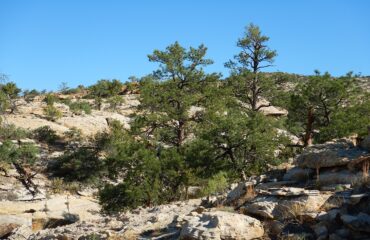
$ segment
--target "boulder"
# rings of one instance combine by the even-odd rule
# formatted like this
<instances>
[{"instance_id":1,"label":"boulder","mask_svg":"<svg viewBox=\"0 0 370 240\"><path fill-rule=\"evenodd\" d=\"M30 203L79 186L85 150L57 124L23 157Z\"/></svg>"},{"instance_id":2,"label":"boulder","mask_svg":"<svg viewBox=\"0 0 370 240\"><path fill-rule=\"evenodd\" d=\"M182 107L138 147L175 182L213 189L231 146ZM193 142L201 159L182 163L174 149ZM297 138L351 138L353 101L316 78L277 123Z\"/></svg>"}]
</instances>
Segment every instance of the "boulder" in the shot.
<instances>
[{"instance_id":1,"label":"boulder","mask_svg":"<svg viewBox=\"0 0 370 240\"><path fill-rule=\"evenodd\" d=\"M291 196L276 195L274 196L257 196L254 200L250 202L245 204L242 209L246 213L259 216L263 218L270 219L285 219L294 217L311 215L311 213L318 212L321 207L326 201L330 196L330 194L321 194L315 191L312 195L308 190L301 195Z\"/></svg>"},{"instance_id":2,"label":"boulder","mask_svg":"<svg viewBox=\"0 0 370 240\"><path fill-rule=\"evenodd\" d=\"M225 239L246 240L258 238L264 236L264 230L262 225L260 221L254 218L247 216L239 214L227 212L219 211L213 212L208 212L201 215L188 218L186 222L183 226L180 235L180 239L204 239L202 240L213 239L218 240Z\"/></svg>"},{"instance_id":3,"label":"boulder","mask_svg":"<svg viewBox=\"0 0 370 240\"><path fill-rule=\"evenodd\" d=\"M305 149L303 153L297 157L296 161L298 166L301 168L311 168L313 169L325 167L333 167L347 165L349 162L367 154L365 151L359 148L355 147L351 141L347 139L341 139L334 142L329 142L327 143L314 145Z\"/></svg>"},{"instance_id":4,"label":"boulder","mask_svg":"<svg viewBox=\"0 0 370 240\"><path fill-rule=\"evenodd\" d=\"M278 214L276 211L279 201L276 197L258 197L250 203L248 203L244 206L243 206L241 210L246 213L261 217L267 219L274 219Z\"/></svg>"},{"instance_id":5,"label":"boulder","mask_svg":"<svg viewBox=\"0 0 370 240\"><path fill-rule=\"evenodd\" d=\"M353 172L346 170L337 171L333 171L329 170L331 171L324 171L320 172L319 180L320 184L320 186L325 186L339 184L350 184L352 185L356 183L362 179L362 173L358 172L353 173Z\"/></svg>"},{"instance_id":6,"label":"boulder","mask_svg":"<svg viewBox=\"0 0 370 240\"><path fill-rule=\"evenodd\" d=\"M370 152L370 136L368 136L363 140L361 141L360 146L361 148L369 152Z\"/></svg>"},{"instance_id":7,"label":"boulder","mask_svg":"<svg viewBox=\"0 0 370 240\"><path fill-rule=\"evenodd\" d=\"M12 231L18 227L19 227L19 225L14 223L9 223L11 224L1 224L0 227L0 239L4 239L8 237L11 233Z\"/></svg>"},{"instance_id":8,"label":"boulder","mask_svg":"<svg viewBox=\"0 0 370 240\"><path fill-rule=\"evenodd\" d=\"M363 213L359 213L359 214L355 216L353 215L346 215L346 214L341 216L341 219L344 223L347 226L351 229L355 231L358 231L370 233L370 215Z\"/></svg>"},{"instance_id":9,"label":"boulder","mask_svg":"<svg viewBox=\"0 0 370 240\"><path fill-rule=\"evenodd\" d=\"M243 197L247 197L246 195L253 189L254 183L252 182L241 182L227 194L226 203L227 204L229 204L241 199Z\"/></svg>"},{"instance_id":10,"label":"boulder","mask_svg":"<svg viewBox=\"0 0 370 240\"><path fill-rule=\"evenodd\" d=\"M288 170L283 177L283 180L286 181L306 182L309 180L312 175L314 171L311 169L307 168L303 169L298 167L295 167Z\"/></svg>"},{"instance_id":11,"label":"boulder","mask_svg":"<svg viewBox=\"0 0 370 240\"><path fill-rule=\"evenodd\" d=\"M301 196L305 195L309 196L311 195L313 196L321 194L316 190L307 190L303 188L293 187L282 187L280 188L271 188L266 190L262 189L258 189L255 191L262 195L281 196Z\"/></svg>"}]
</instances>

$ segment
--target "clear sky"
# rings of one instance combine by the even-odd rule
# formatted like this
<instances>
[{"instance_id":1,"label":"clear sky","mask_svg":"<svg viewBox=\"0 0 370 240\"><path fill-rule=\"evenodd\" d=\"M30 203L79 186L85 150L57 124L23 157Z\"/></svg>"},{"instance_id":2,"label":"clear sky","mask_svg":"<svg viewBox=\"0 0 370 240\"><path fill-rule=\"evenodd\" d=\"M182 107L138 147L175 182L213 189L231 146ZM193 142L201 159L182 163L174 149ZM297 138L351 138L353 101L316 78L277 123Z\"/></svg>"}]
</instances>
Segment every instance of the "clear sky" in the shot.
<instances>
[{"instance_id":1,"label":"clear sky","mask_svg":"<svg viewBox=\"0 0 370 240\"><path fill-rule=\"evenodd\" d=\"M208 48L208 57L216 62L206 70L220 72L226 77L228 70L222 65L238 51L235 45L238 38L242 36L245 26L252 22L260 26L261 30L270 37L270 47L278 51L274 67L267 70L310 74L315 69L328 71L334 75L341 75L351 70L364 75L370 75L370 1L366 0L290 0L239 1L233 0L190 0L186 1L162 0L153 1L149 0L122 1L104 0L97 1L89 0L0 0L0 72L6 74L23 89L57 89L61 82L67 82L72 88L80 84L89 85L103 78L109 79L114 78L126 81L128 77L134 75L139 77L150 73L157 68L156 64L148 62L147 57L154 49L162 49L177 40L184 46L197 46L203 42Z\"/></svg>"}]
</instances>

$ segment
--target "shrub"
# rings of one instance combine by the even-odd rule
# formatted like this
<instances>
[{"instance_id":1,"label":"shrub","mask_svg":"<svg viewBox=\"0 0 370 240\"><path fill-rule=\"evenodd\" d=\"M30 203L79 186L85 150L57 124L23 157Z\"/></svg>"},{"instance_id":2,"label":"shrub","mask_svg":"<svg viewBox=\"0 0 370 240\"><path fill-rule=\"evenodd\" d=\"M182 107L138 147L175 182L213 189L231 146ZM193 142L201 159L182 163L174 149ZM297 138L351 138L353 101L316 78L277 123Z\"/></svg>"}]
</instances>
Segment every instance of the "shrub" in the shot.
<instances>
[{"instance_id":1,"label":"shrub","mask_svg":"<svg viewBox=\"0 0 370 240\"><path fill-rule=\"evenodd\" d=\"M66 191L73 193L76 193L80 188L80 184L77 182L65 182L62 178L56 177L51 180L50 188L51 192L55 194L60 193L64 193L62 192Z\"/></svg>"},{"instance_id":2,"label":"shrub","mask_svg":"<svg viewBox=\"0 0 370 240\"><path fill-rule=\"evenodd\" d=\"M98 158L98 153L93 149L86 147L82 147L75 151L71 151L67 152L63 155L56 159L56 162L52 163L47 168L52 172L54 177L63 177L65 181L70 182L77 181L89 183L96 183L96 180L98 180L105 168L104 161Z\"/></svg>"},{"instance_id":3,"label":"shrub","mask_svg":"<svg viewBox=\"0 0 370 240\"><path fill-rule=\"evenodd\" d=\"M51 192L55 194L60 193L62 193L64 190L64 182L62 178L53 178L50 183L50 188Z\"/></svg>"},{"instance_id":4,"label":"shrub","mask_svg":"<svg viewBox=\"0 0 370 240\"><path fill-rule=\"evenodd\" d=\"M30 135L29 132L23 129L19 128L12 124L3 124L0 128L0 140L15 139L19 139L28 137Z\"/></svg>"},{"instance_id":5,"label":"shrub","mask_svg":"<svg viewBox=\"0 0 370 240\"><path fill-rule=\"evenodd\" d=\"M220 172L210 177L212 178L208 179L205 185L202 190L202 195L209 195L223 192L228 186L228 181L227 174L224 172Z\"/></svg>"},{"instance_id":6,"label":"shrub","mask_svg":"<svg viewBox=\"0 0 370 240\"><path fill-rule=\"evenodd\" d=\"M31 89L33 90L27 90L23 91L23 95L26 102L28 102L33 101L33 100L36 96L40 95L40 92L35 89Z\"/></svg>"},{"instance_id":7,"label":"shrub","mask_svg":"<svg viewBox=\"0 0 370 240\"><path fill-rule=\"evenodd\" d=\"M52 105L47 105L44 109L44 114L46 115L46 119L50 121L55 121L60 118L62 117L62 112L58 109Z\"/></svg>"},{"instance_id":8,"label":"shrub","mask_svg":"<svg viewBox=\"0 0 370 240\"><path fill-rule=\"evenodd\" d=\"M72 112L76 114L82 114L80 113L85 112L85 114L91 114L91 107L89 103L87 102L73 102L67 105L69 106L69 107Z\"/></svg>"},{"instance_id":9,"label":"shrub","mask_svg":"<svg viewBox=\"0 0 370 240\"><path fill-rule=\"evenodd\" d=\"M122 97L123 96L117 96L119 95L115 96L114 96L108 99L108 103L110 104L110 109L115 110L116 110L118 106L122 105L125 101Z\"/></svg>"},{"instance_id":10,"label":"shrub","mask_svg":"<svg viewBox=\"0 0 370 240\"><path fill-rule=\"evenodd\" d=\"M54 103L58 101L58 99L54 94L50 93L48 93L44 98L44 100L43 100L46 104L51 106L55 104Z\"/></svg>"},{"instance_id":11,"label":"shrub","mask_svg":"<svg viewBox=\"0 0 370 240\"><path fill-rule=\"evenodd\" d=\"M111 80L107 80L103 79L104 80L100 80L95 84L89 87L91 97L99 97L104 98L113 96L117 95L122 91L123 85L120 81L115 79Z\"/></svg>"},{"instance_id":12,"label":"shrub","mask_svg":"<svg viewBox=\"0 0 370 240\"><path fill-rule=\"evenodd\" d=\"M19 146L15 144L8 140L7 140L3 142L3 143L0 147L0 162L4 165L15 163L22 164L33 165L35 162L38 156L39 150L34 144L23 144Z\"/></svg>"},{"instance_id":13,"label":"shrub","mask_svg":"<svg viewBox=\"0 0 370 240\"><path fill-rule=\"evenodd\" d=\"M80 141L82 140L81 135L82 137L82 131L79 129L75 127L72 127L71 129L65 132L64 133L64 137L70 141Z\"/></svg>"},{"instance_id":14,"label":"shrub","mask_svg":"<svg viewBox=\"0 0 370 240\"><path fill-rule=\"evenodd\" d=\"M51 144L54 144L59 138L55 131L48 126L44 126L36 129L32 132L33 137L39 141L44 142Z\"/></svg>"}]
</instances>

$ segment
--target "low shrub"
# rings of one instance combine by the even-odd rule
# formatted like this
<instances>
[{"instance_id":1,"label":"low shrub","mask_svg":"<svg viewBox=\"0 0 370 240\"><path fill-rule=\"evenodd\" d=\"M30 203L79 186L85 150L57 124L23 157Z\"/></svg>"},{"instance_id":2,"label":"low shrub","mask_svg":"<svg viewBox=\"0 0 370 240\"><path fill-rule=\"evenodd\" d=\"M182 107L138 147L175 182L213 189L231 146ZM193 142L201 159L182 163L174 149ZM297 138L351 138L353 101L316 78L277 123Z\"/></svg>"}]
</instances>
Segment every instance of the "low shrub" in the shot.
<instances>
[{"instance_id":1,"label":"low shrub","mask_svg":"<svg viewBox=\"0 0 370 240\"><path fill-rule=\"evenodd\" d=\"M52 163L48 166L48 170L52 173L54 177L63 177L64 181L69 182L77 181L82 182L94 184L100 178L105 167L103 160L99 159L97 152L93 149L86 147L82 147L75 151L68 151L63 155L56 159L56 161Z\"/></svg>"},{"instance_id":2,"label":"low shrub","mask_svg":"<svg viewBox=\"0 0 370 240\"><path fill-rule=\"evenodd\" d=\"M52 105L47 105L44 109L44 113L46 117L47 120L52 121L56 121L56 120L61 118L62 116L62 115L61 111L54 106Z\"/></svg>"},{"instance_id":3,"label":"low shrub","mask_svg":"<svg viewBox=\"0 0 370 240\"><path fill-rule=\"evenodd\" d=\"M41 142L44 142L50 144L54 144L58 139L59 141L59 136L57 135L55 131L48 126L42 126L44 127L40 127L34 130L33 129L32 135L34 138Z\"/></svg>"},{"instance_id":4,"label":"low shrub","mask_svg":"<svg viewBox=\"0 0 370 240\"><path fill-rule=\"evenodd\" d=\"M83 111L86 114L91 114L91 107L89 103L88 102L78 101L77 102L73 102L68 105L71 111L75 114L81 114Z\"/></svg>"},{"instance_id":5,"label":"low shrub","mask_svg":"<svg viewBox=\"0 0 370 240\"><path fill-rule=\"evenodd\" d=\"M27 130L19 128L12 124L3 124L0 128L0 140L4 141L5 140L11 139L14 140L18 140L24 138L29 137L30 133Z\"/></svg>"}]
</instances>

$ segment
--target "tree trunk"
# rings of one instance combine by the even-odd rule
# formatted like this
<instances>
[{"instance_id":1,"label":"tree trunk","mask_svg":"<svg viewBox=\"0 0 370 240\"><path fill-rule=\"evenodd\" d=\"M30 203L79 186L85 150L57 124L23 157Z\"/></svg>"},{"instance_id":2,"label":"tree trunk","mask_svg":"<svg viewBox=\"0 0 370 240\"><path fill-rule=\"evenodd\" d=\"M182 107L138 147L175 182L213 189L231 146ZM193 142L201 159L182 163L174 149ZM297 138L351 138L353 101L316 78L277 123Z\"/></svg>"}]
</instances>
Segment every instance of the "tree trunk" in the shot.
<instances>
[{"instance_id":1,"label":"tree trunk","mask_svg":"<svg viewBox=\"0 0 370 240\"><path fill-rule=\"evenodd\" d=\"M312 145L312 138L313 128L314 116L313 107L311 107L308 109L307 118L307 122L305 134L304 139L304 147Z\"/></svg>"},{"instance_id":2,"label":"tree trunk","mask_svg":"<svg viewBox=\"0 0 370 240\"><path fill-rule=\"evenodd\" d=\"M177 146L179 149L182 145L185 137L185 132L184 130L185 122L181 120L180 119L179 124L177 131Z\"/></svg>"},{"instance_id":3,"label":"tree trunk","mask_svg":"<svg viewBox=\"0 0 370 240\"><path fill-rule=\"evenodd\" d=\"M256 111L258 110L257 107L258 100L257 87L258 76L257 69L254 73L254 78L251 91L252 91L252 100L251 107L252 111Z\"/></svg>"}]
</instances>

